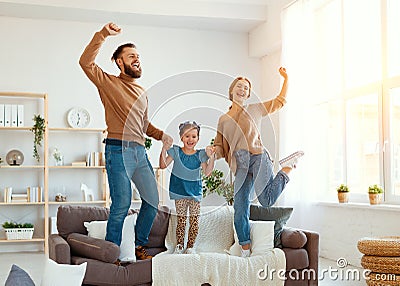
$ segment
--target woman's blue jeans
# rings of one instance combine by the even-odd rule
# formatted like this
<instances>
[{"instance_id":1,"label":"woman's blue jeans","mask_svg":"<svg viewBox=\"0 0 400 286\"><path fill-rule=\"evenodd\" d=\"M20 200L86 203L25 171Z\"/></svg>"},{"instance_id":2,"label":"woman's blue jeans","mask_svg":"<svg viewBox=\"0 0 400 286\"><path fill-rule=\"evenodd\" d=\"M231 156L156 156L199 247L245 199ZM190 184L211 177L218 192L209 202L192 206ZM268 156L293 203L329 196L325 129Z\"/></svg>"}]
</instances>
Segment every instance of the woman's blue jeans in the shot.
<instances>
[{"instance_id":1,"label":"woman's blue jeans","mask_svg":"<svg viewBox=\"0 0 400 286\"><path fill-rule=\"evenodd\" d=\"M123 223L126 216L131 205L132 194L131 181L133 181L139 192L142 201L139 214L137 218L135 230L135 246L143 246L147 244L150 231L155 217L157 213L159 200L157 185L152 167L147 157L145 149L142 145L132 142L127 146L123 146L121 140L121 146L106 144L105 149L106 168L111 199L110 213L107 225L107 229L106 240L121 245Z\"/></svg>"},{"instance_id":2,"label":"woman's blue jeans","mask_svg":"<svg viewBox=\"0 0 400 286\"><path fill-rule=\"evenodd\" d=\"M261 154L254 155L249 153L249 151L242 149L234 152L237 168L235 176L234 187L235 194L234 197L234 223L240 246L251 243L250 236L250 224L249 220L250 212L250 196L254 190L261 205L265 207L273 205L279 197L283 190L289 180L287 174L282 171L278 172L274 178L273 171L273 164L267 151L265 151Z\"/></svg>"}]
</instances>

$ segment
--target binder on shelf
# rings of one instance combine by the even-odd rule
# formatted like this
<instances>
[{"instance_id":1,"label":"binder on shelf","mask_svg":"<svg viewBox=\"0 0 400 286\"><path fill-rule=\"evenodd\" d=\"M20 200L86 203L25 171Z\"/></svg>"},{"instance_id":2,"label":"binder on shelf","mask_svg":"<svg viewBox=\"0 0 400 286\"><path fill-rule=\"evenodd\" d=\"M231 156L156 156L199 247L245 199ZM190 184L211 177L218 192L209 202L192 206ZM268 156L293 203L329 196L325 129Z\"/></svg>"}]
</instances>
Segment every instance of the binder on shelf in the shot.
<instances>
[{"instance_id":1,"label":"binder on shelf","mask_svg":"<svg viewBox=\"0 0 400 286\"><path fill-rule=\"evenodd\" d=\"M11 127L11 104L5 104L4 107L4 126L7 127Z\"/></svg>"},{"instance_id":2,"label":"binder on shelf","mask_svg":"<svg viewBox=\"0 0 400 286\"><path fill-rule=\"evenodd\" d=\"M16 127L18 126L17 123L18 123L17 119L18 105L14 104L12 104L11 107L11 125L12 127Z\"/></svg>"},{"instance_id":3,"label":"binder on shelf","mask_svg":"<svg viewBox=\"0 0 400 286\"><path fill-rule=\"evenodd\" d=\"M4 104L0 104L0 127L5 126L5 122L4 118L5 120L4 110L5 106Z\"/></svg>"},{"instance_id":4,"label":"binder on shelf","mask_svg":"<svg viewBox=\"0 0 400 286\"><path fill-rule=\"evenodd\" d=\"M5 187L4 190L4 202L6 203L10 203L11 201L12 191L12 187Z\"/></svg>"},{"instance_id":5,"label":"binder on shelf","mask_svg":"<svg viewBox=\"0 0 400 286\"><path fill-rule=\"evenodd\" d=\"M17 105L17 126L21 127L24 126L24 105Z\"/></svg>"}]
</instances>

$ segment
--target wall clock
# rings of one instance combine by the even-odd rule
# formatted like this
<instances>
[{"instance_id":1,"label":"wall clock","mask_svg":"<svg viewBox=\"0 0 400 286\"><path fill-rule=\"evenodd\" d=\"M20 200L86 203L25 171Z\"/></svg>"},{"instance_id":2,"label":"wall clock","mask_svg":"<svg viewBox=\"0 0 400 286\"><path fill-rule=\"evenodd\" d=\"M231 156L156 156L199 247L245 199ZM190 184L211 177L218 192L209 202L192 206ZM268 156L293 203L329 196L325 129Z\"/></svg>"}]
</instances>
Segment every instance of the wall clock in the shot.
<instances>
[{"instance_id":1,"label":"wall clock","mask_svg":"<svg viewBox=\"0 0 400 286\"><path fill-rule=\"evenodd\" d=\"M70 109L67 114L67 121L71 128L84 128L88 126L90 122L90 116L89 112L85 109L80 107L75 107L71 109Z\"/></svg>"}]
</instances>

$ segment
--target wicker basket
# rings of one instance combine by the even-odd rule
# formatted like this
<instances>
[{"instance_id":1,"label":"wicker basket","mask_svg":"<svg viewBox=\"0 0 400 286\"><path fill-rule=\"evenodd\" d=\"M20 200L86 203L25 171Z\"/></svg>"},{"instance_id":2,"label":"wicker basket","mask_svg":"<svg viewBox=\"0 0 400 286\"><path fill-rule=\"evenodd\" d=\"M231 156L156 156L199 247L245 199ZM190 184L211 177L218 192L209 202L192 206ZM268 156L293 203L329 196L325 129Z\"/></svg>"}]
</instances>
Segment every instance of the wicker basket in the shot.
<instances>
[{"instance_id":1,"label":"wicker basket","mask_svg":"<svg viewBox=\"0 0 400 286\"><path fill-rule=\"evenodd\" d=\"M400 274L400 257L390 257L370 256L364 255L361 260L361 264L364 269L368 269L376 273L385 273Z\"/></svg>"},{"instance_id":2,"label":"wicker basket","mask_svg":"<svg viewBox=\"0 0 400 286\"><path fill-rule=\"evenodd\" d=\"M7 239L8 240L19 240L32 239L34 231L34 228L13 228L11 229L4 229L6 233Z\"/></svg>"},{"instance_id":3,"label":"wicker basket","mask_svg":"<svg viewBox=\"0 0 400 286\"><path fill-rule=\"evenodd\" d=\"M387 236L389 237L384 237L372 238L366 237L359 240L357 246L359 251L365 255L380 256L396 257L400 256L400 236Z\"/></svg>"}]
</instances>

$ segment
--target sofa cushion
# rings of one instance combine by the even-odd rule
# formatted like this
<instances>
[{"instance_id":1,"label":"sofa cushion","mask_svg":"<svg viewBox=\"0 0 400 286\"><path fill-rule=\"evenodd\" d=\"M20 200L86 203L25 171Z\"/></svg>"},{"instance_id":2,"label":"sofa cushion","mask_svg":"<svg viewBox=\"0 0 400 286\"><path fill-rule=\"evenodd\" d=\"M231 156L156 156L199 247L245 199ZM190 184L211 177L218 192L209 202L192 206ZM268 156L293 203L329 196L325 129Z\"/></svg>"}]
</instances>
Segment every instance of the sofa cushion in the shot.
<instances>
[{"instance_id":1,"label":"sofa cushion","mask_svg":"<svg viewBox=\"0 0 400 286\"><path fill-rule=\"evenodd\" d=\"M76 233L87 234L87 230L84 226L84 222L108 220L109 212L109 208L94 206L81 206L63 205L58 208L57 217L57 228L60 235L61 235L65 240L70 233ZM167 233L170 213L170 209L166 206L160 206L152 227L149 237L148 247L165 247L164 241L166 233ZM127 214L138 212L137 210L130 210Z\"/></svg>"},{"instance_id":2,"label":"sofa cushion","mask_svg":"<svg viewBox=\"0 0 400 286\"><path fill-rule=\"evenodd\" d=\"M308 267L309 267L309 262L308 255L307 251L303 248L298 249L288 248L282 248L285 254L286 260L286 269L287 271L291 269L304 269Z\"/></svg>"},{"instance_id":3,"label":"sofa cushion","mask_svg":"<svg viewBox=\"0 0 400 286\"><path fill-rule=\"evenodd\" d=\"M274 247L282 247L281 240L281 235L284 226L290 217L293 211L293 207L264 207L260 205L250 205L250 220L275 221L274 232Z\"/></svg>"},{"instance_id":4,"label":"sofa cushion","mask_svg":"<svg viewBox=\"0 0 400 286\"><path fill-rule=\"evenodd\" d=\"M87 235L87 231L84 226L84 222L98 220L107 220L109 215L109 209L104 207L94 206L81 206L63 205L58 208L57 215L57 228L60 235L65 239L66 239L69 234L74 233L78 233Z\"/></svg>"},{"instance_id":5,"label":"sofa cushion","mask_svg":"<svg viewBox=\"0 0 400 286\"><path fill-rule=\"evenodd\" d=\"M108 263L93 259L74 256L71 256L71 264L78 265L87 262L86 274L84 279L83 284L88 285L108 286L113 285L151 285L152 279L152 259L144 260L139 260L134 263L127 264L126 266L118 266L114 264Z\"/></svg>"},{"instance_id":6,"label":"sofa cushion","mask_svg":"<svg viewBox=\"0 0 400 286\"><path fill-rule=\"evenodd\" d=\"M135 229L137 214L135 213L125 217L122 232L122 238L121 243L119 248L120 250L119 259L124 262L132 262L136 261L135 250ZM91 237L105 240L106 235L107 221L92 221L90 222L84 222L84 226L86 227L88 232L88 236Z\"/></svg>"},{"instance_id":7,"label":"sofa cushion","mask_svg":"<svg viewBox=\"0 0 400 286\"><path fill-rule=\"evenodd\" d=\"M148 242L146 246L150 248L165 248L165 239L168 229L170 213L170 209L166 206L159 206L159 208L151 229Z\"/></svg>"},{"instance_id":8,"label":"sofa cushion","mask_svg":"<svg viewBox=\"0 0 400 286\"><path fill-rule=\"evenodd\" d=\"M119 247L115 244L111 242L77 233L72 233L67 237L67 241L70 246L72 253L79 256L91 258L106 262L111 263L115 262L119 256L120 251Z\"/></svg>"},{"instance_id":9,"label":"sofa cushion","mask_svg":"<svg viewBox=\"0 0 400 286\"><path fill-rule=\"evenodd\" d=\"M306 244L307 240L307 238L303 231L296 229L286 228L282 231L281 235L281 239L282 247L292 248L296 249L297 248L301 248Z\"/></svg>"}]
</instances>

